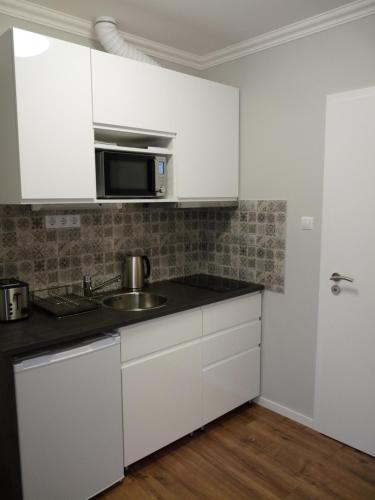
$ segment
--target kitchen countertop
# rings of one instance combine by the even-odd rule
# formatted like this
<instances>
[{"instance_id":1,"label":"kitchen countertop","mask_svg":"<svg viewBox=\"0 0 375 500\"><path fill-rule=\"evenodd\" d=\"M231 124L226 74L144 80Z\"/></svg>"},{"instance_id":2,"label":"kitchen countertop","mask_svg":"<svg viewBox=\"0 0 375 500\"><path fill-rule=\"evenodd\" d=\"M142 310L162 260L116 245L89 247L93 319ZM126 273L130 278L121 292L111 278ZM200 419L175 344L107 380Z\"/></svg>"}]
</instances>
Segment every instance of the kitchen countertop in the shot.
<instances>
[{"instance_id":1,"label":"kitchen countertop","mask_svg":"<svg viewBox=\"0 0 375 500\"><path fill-rule=\"evenodd\" d=\"M0 354L7 357L26 354L91 337L109 330L160 317L224 300L263 290L264 286L249 282L244 286L234 290L216 291L173 282L173 280L167 280L148 285L144 290L162 295L167 298L166 306L152 310L135 312L123 311L102 307L93 311L59 319L52 316L36 307L33 308L32 315L27 319L14 322L0 324ZM99 297L103 297L122 292L118 290L109 292Z\"/></svg>"}]
</instances>

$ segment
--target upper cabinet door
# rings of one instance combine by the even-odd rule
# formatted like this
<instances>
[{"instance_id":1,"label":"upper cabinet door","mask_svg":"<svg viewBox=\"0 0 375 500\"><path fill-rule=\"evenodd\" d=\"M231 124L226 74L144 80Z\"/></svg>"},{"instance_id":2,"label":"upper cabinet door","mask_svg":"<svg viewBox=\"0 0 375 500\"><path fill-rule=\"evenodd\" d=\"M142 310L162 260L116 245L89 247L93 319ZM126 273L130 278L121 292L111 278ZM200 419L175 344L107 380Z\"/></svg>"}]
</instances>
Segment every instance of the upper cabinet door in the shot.
<instances>
[{"instance_id":1,"label":"upper cabinet door","mask_svg":"<svg viewBox=\"0 0 375 500\"><path fill-rule=\"evenodd\" d=\"M182 199L238 199L239 179L239 89L179 73L179 127L176 139L176 152L175 163L177 167L177 198Z\"/></svg>"},{"instance_id":2,"label":"upper cabinet door","mask_svg":"<svg viewBox=\"0 0 375 500\"><path fill-rule=\"evenodd\" d=\"M71 200L92 199L96 197L95 178L95 161L92 119L90 52L89 48L17 29L13 29L13 41L19 148L20 176L22 201L43 200Z\"/></svg>"},{"instance_id":3,"label":"upper cabinet door","mask_svg":"<svg viewBox=\"0 0 375 500\"><path fill-rule=\"evenodd\" d=\"M175 105L179 96L179 91L175 80L178 73L148 64L94 50L92 50L93 123L119 127L132 128L151 131L168 132L176 132L177 125L176 121L177 111Z\"/></svg>"}]
</instances>

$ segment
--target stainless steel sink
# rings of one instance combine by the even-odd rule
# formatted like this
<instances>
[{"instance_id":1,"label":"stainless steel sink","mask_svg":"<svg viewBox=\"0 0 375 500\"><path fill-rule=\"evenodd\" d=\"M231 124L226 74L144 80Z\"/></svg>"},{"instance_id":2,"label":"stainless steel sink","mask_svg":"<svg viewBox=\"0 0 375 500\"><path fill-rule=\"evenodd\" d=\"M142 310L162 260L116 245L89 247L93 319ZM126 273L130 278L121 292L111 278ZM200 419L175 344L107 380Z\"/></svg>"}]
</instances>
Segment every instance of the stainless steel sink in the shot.
<instances>
[{"instance_id":1,"label":"stainless steel sink","mask_svg":"<svg viewBox=\"0 0 375 500\"><path fill-rule=\"evenodd\" d=\"M157 294L144 292L128 292L110 296L102 300L102 304L108 307L125 311L139 311L148 310L165 306L167 301L165 297Z\"/></svg>"}]
</instances>

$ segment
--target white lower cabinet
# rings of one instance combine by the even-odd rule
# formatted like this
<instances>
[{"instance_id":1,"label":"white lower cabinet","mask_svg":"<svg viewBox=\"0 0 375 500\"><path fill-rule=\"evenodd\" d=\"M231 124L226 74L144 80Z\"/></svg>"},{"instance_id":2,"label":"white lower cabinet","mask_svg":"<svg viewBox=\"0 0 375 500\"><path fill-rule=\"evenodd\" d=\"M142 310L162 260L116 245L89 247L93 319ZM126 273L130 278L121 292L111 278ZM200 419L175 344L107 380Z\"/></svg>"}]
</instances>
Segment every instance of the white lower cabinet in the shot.
<instances>
[{"instance_id":1,"label":"white lower cabinet","mask_svg":"<svg viewBox=\"0 0 375 500\"><path fill-rule=\"evenodd\" d=\"M123 377L124 451L124 462L126 466L180 438L201 426L201 409L202 393L201 370L201 346L199 341L191 345L175 348L123 367L122 372Z\"/></svg>"},{"instance_id":2,"label":"white lower cabinet","mask_svg":"<svg viewBox=\"0 0 375 500\"><path fill-rule=\"evenodd\" d=\"M124 433L124 462L127 466L202 426L201 410L202 400L201 356L202 310L198 308L121 329L121 340L123 403Z\"/></svg>"},{"instance_id":3,"label":"white lower cabinet","mask_svg":"<svg viewBox=\"0 0 375 500\"><path fill-rule=\"evenodd\" d=\"M260 348L257 347L241 353L203 369L203 423L204 425L246 402L251 400L259 395L260 375Z\"/></svg>"},{"instance_id":4,"label":"white lower cabinet","mask_svg":"<svg viewBox=\"0 0 375 500\"><path fill-rule=\"evenodd\" d=\"M165 446L259 395L260 380L261 294L255 293L220 302L200 308L164 317L121 329L121 335L124 444L124 462L127 466Z\"/></svg>"},{"instance_id":5,"label":"white lower cabinet","mask_svg":"<svg viewBox=\"0 0 375 500\"><path fill-rule=\"evenodd\" d=\"M260 353L261 331L261 295L259 294L247 295L221 303L217 303L203 308L203 328L202 351L203 379L203 424L210 422L240 405L257 397L260 392Z\"/></svg>"}]
</instances>

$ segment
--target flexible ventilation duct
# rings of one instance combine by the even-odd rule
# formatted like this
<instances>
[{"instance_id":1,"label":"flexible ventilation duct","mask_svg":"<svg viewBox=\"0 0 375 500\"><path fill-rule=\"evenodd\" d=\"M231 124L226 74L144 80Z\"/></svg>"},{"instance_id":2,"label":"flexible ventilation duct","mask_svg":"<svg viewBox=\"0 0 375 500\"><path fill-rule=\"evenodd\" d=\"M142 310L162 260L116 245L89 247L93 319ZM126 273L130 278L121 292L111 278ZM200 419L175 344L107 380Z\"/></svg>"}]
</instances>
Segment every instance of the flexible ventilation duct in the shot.
<instances>
[{"instance_id":1,"label":"flexible ventilation duct","mask_svg":"<svg viewBox=\"0 0 375 500\"><path fill-rule=\"evenodd\" d=\"M159 63L139 50L132 44L125 41L121 36L117 28L116 22L113 18L105 16L97 18L95 22L95 32L100 43L107 52L117 55L133 59L150 64L160 66Z\"/></svg>"}]
</instances>

